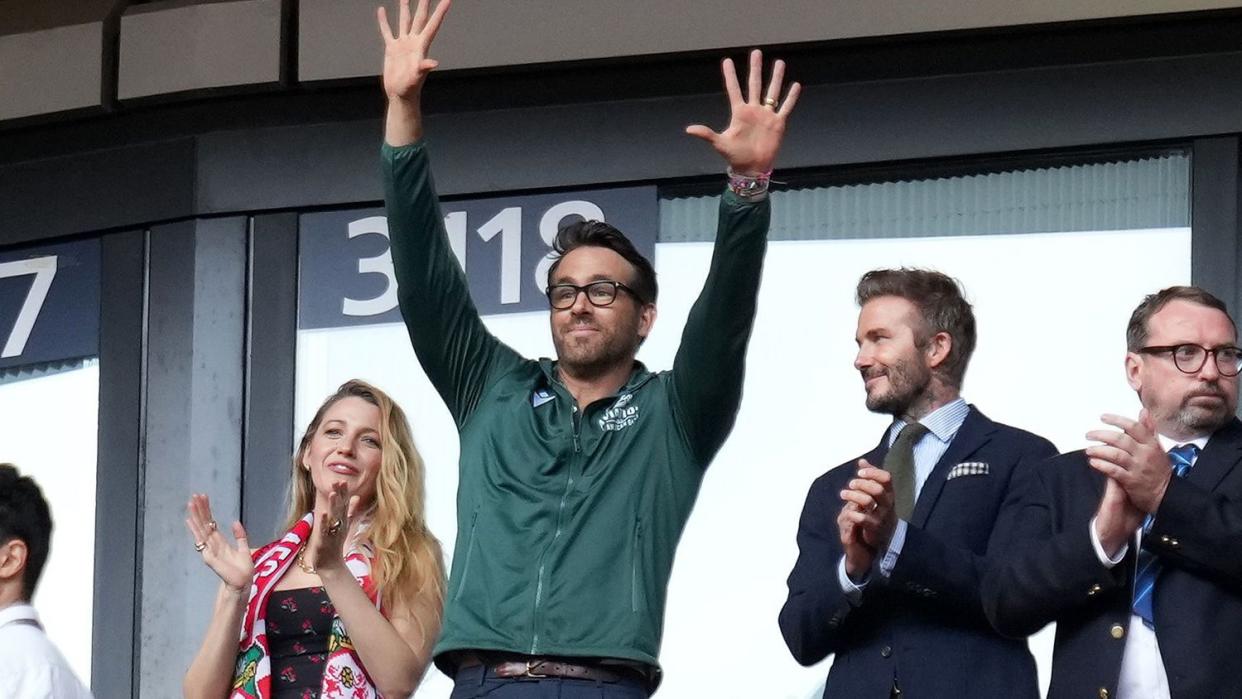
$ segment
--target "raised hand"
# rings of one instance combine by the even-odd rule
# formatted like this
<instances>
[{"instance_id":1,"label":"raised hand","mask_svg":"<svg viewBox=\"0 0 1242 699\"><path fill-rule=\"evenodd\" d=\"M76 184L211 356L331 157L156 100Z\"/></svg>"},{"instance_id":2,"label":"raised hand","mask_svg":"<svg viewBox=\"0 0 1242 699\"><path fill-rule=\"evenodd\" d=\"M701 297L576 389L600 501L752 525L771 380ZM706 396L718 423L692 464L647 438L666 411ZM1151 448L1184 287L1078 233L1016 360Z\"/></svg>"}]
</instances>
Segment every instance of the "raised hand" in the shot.
<instances>
[{"instance_id":1,"label":"raised hand","mask_svg":"<svg viewBox=\"0 0 1242 699\"><path fill-rule=\"evenodd\" d=\"M450 0L440 0L434 10L429 12L430 0L419 0L412 16L410 11L409 0L400 0L397 30L393 32L384 7L379 7L377 13L380 34L385 44L383 75L384 90L390 99L417 100L427 74L438 66L438 61L429 57L429 48L439 30L450 4Z\"/></svg>"},{"instance_id":2,"label":"raised hand","mask_svg":"<svg viewBox=\"0 0 1242 699\"><path fill-rule=\"evenodd\" d=\"M785 67L784 61L778 60L773 64L772 75L766 92L762 90L763 61L761 52L756 49L750 53L747 96L743 96L733 61L727 58L722 61L722 71L731 111L730 122L724 131L718 133L704 125L698 124L687 127L687 133L707 141L723 156L732 170L739 174L763 174L771 171L782 141L788 116L794 107L801 89L798 83L791 84L783 101L780 99Z\"/></svg>"},{"instance_id":3,"label":"raised hand","mask_svg":"<svg viewBox=\"0 0 1242 699\"><path fill-rule=\"evenodd\" d=\"M236 542L231 544L220 531L212 515L208 497L203 494L192 494L187 507L186 524L206 565L211 568L230 590L240 593L249 591L254 573L254 567L246 533L240 522L234 522L231 529Z\"/></svg>"},{"instance_id":4,"label":"raised hand","mask_svg":"<svg viewBox=\"0 0 1242 699\"><path fill-rule=\"evenodd\" d=\"M307 543L303 562L320 574L338 571L344 568L344 554L345 544L351 528L351 523L356 513L360 500L358 496L349 496L345 483L335 483L329 495L326 511L316 511L310 539Z\"/></svg>"}]
</instances>

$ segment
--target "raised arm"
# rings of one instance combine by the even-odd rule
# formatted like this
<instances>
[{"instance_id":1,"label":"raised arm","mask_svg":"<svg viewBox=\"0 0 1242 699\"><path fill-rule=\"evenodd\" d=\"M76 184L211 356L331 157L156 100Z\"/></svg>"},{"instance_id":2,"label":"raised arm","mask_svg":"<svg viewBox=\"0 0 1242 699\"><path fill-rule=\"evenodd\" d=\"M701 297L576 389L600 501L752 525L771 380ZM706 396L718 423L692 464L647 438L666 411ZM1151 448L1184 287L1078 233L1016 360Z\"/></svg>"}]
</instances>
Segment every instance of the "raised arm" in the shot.
<instances>
[{"instance_id":1,"label":"raised arm","mask_svg":"<svg viewBox=\"0 0 1242 699\"><path fill-rule=\"evenodd\" d=\"M720 133L702 125L689 126L686 133L706 140L726 161L730 174L730 188L722 195L716 241L706 283L689 315L674 363L673 380L683 425L701 463L706 466L729 432L740 401L745 354L753 323L770 215L765 189L785 132L787 119L797 101L801 86L794 82L781 103L784 61L775 61L766 93L762 88L763 57L757 49L750 54L747 93L744 98L732 60L722 61L722 71L731 111L730 124Z\"/></svg>"},{"instance_id":2,"label":"raised arm","mask_svg":"<svg viewBox=\"0 0 1242 699\"><path fill-rule=\"evenodd\" d=\"M459 426L465 422L491 379L522 360L486 330L471 299L465 276L450 249L423 139L421 89L428 74L439 64L427 54L448 10L450 0L441 0L432 12L429 0L421 0L412 14L407 0L401 0L396 33L392 30L384 7L378 9L379 29L385 45L383 83L388 102L385 125L384 180L393 262L398 284L398 300L412 344L420 362Z\"/></svg>"},{"instance_id":3,"label":"raised arm","mask_svg":"<svg viewBox=\"0 0 1242 699\"><path fill-rule=\"evenodd\" d=\"M210 621L202 643L183 679L183 695L188 698L218 699L227 696L232 685L243 615L247 604L254 569L245 531L240 522L232 524L236 544L230 544L219 530L211 512L207 495L192 495L188 505L186 524L204 562L221 580Z\"/></svg>"},{"instance_id":4,"label":"raised arm","mask_svg":"<svg viewBox=\"0 0 1242 699\"><path fill-rule=\"evenodd\" d=\"M1066 512L1067 489L1092 488L1085 478L1054 489L1049 482L1059 468L1072 470L1078 467L1077 454L1058 457L1038 467L1018 473L1000 515L989 546L989 565L983 581L982 595L985 614L996 630L1006 636L1023 637L1035 632L1068 611L1096 602L1099 596L1125 594L1126 572L1132 564L1129 559L1110 569L1101 562L1090 540L1088 516L1078 520Z\"/></svg>"},{"instance_id":5,"label":"raised arm","mask_svg":"<svg viewBox=\"0 0 1242 699\"><path fill-rule=\"evenodd\" d=\"M440 629L441 605L438 595L409 591L396 597L397 603L383 613L373 604L346 565L343 553L348 535L359 510L357 496L349 497L344 483L337 483L330 494L327 512L316 512L316 518L307 547L306 559L317 572L327 593L371 679L383 697L407 697L415 691L430 662L432 648Z\"/></svg>"}]
</instances>

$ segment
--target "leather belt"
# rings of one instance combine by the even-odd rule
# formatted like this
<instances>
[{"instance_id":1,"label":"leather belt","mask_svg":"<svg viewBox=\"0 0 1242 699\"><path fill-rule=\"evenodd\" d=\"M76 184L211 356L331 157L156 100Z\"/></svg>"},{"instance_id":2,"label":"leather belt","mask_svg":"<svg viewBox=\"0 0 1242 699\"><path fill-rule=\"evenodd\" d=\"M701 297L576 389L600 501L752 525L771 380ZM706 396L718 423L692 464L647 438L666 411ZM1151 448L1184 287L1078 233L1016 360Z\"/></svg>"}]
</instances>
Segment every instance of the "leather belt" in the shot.
<instances>
[{"instance_id":1,"label":"leather belt","mask_svg":"<svg viewBox=\"0 0 1242 699\"><path fill-rule=\"evenodd\" d=\"M551 658L518 656L522 659L504 659L496 657L481 656L473 653L461 653L458 658L458 669L464 669L483 665L497 677L508 678L522 677L531 678L545 678L550 677L580 679L613 683L631 675L622 671L607 669L598 665L579 664ZM638 679L636 672L634 678Z\"/></svg>"}]
</instances>

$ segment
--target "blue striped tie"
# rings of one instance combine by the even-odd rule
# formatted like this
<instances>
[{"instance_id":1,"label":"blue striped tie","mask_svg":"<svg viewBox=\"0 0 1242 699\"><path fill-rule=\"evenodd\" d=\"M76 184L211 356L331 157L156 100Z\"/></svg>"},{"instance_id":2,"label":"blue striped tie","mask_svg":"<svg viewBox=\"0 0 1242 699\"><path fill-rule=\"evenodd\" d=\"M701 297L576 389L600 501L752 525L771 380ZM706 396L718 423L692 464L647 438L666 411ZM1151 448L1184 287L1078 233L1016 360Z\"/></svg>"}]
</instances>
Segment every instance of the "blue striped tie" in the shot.
<instances>
[{"instance_id":1,"label":"blue striped tie","mask_svg":"<svg viewBox=\"0 0 1242 699\"><path fill-rule=\"evenodd\" d=\"M1155 583L1162 567L1158 557L1145 549L1139 549L1132 607L1133 613L1141 617L1145 625L1154 630L1153 600ZM1200 451L1197 445L1189 444L1175 447L1168 452L1171 466L1176 477L1184 477L1193 465ZM1152 525L1153 516L1148 513L1143 524L1143 537L1147 535Z\"/></svg>"}]
</instances>

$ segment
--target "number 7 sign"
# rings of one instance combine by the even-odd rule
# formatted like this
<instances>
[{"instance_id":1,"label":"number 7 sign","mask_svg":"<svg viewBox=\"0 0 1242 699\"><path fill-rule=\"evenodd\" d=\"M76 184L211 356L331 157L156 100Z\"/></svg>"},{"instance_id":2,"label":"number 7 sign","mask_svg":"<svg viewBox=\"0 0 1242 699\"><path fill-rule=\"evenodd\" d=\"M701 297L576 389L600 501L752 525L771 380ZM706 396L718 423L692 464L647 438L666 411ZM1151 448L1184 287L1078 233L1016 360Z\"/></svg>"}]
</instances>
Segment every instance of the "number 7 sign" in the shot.
<instances>
[{"instance_id":1,"label":"number 7 sign","mask_svg":"<svg viewBox=\"0 0 1242 699\"><path fill-rule=\"evenodd\" d=\"M24 350L39 314L46 299L57 270L57 256L50 255L0 263L0 278L31 275L35 277L0 353L0 359L20 356Z\"/></svg>"}]
</instances>

